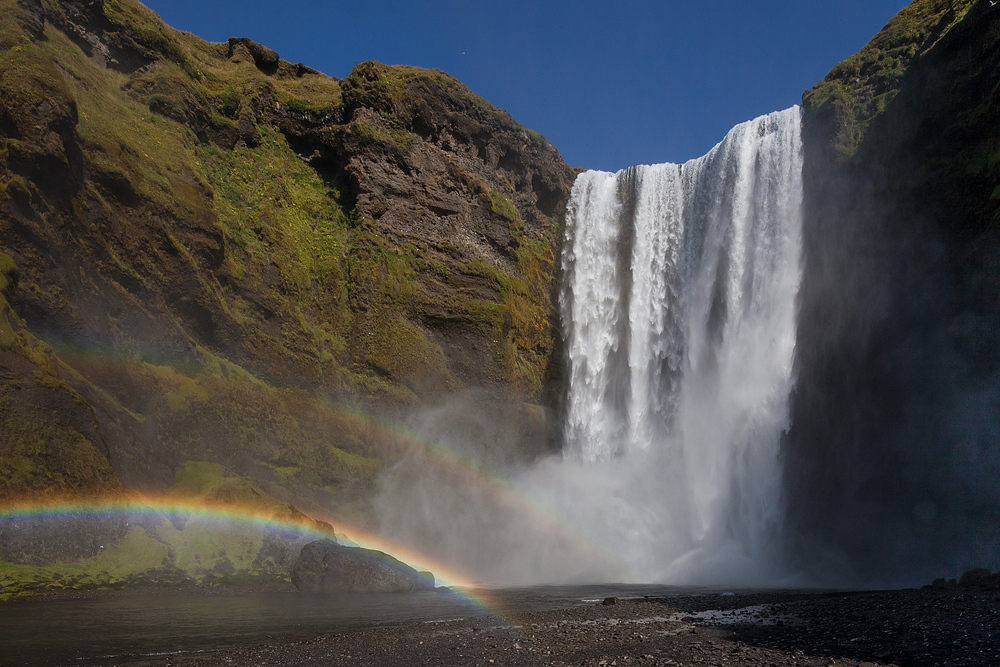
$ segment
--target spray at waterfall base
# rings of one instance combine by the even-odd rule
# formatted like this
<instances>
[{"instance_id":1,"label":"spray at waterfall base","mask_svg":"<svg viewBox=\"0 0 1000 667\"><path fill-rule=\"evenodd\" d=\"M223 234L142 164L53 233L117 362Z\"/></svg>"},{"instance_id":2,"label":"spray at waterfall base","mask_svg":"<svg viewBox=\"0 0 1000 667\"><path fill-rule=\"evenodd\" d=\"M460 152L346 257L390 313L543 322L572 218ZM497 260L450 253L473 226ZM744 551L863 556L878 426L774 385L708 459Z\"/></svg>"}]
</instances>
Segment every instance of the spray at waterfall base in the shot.
<instances>
[{"instance_id":1,"label":"spray at waterfall base","mask_svg":"<svg viewBox=\"0 0 1000 667\"><path fill-rule=\"evenodd\" d=\"M568 529L559 535L535 513L495 504L476 484L463 483L415 462L401 461L385 478L377 503L382 530L480 580L505 585L591 581L756 584L791 583L782 565L777 540L782 521L779 440L787 424L795 335L795 299L800 279L802 180L801 111L797 106L738 126L706 156L683 164L634 167L615 174L587 171L578 177L568 206L561 301L570 369L564 453L526 468L501 471L508 483ZM438 427L437 438L448 444L447 427Z\"/></svg>"}]
</instances>

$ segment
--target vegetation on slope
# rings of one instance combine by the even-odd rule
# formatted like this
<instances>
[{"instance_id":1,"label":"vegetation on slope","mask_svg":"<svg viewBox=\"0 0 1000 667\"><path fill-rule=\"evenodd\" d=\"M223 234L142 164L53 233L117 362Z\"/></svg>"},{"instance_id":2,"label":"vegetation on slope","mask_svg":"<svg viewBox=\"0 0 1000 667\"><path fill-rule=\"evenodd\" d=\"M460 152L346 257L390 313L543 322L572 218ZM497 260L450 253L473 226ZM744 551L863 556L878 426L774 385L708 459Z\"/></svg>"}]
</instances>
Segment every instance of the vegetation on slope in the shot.
<instances>
[{"instance_id":1,"label":"vegetation on slope","mask_svg":"<svg viewBox=\"0 0 1000 667\"><path fill-rule=\"evenodd\" d=\"M178 470L176 482L161 499L145 506L142 500L93 512L71 512L17 524L0 522L0 601L48 593L131 587L209 587L226 586L285 589L291 587L290 568L302 546L312 540L335 535L330 525L309 520L288 504L282 503L257 490L249 480L229 474L218 464L190 461ZM207 510L193 515L191 508Z\"/></svg>"},{"instance_id":2,"label":"vegetation on slope","mask_svg":"<svg viewBox=\"0 0 1000 667\"><path fill-rule=\"evenodd\" d=\"M343 82L281 59L267 47L239 37L217 45L174 30L135 0L0 0L0 421L0 496L122 493L128 488L163 492L190 460L217 463L276 498L365 522L367 498L378 474L412 444L367 415L377 411L393 417L467 387L486 386L495 401L515 404L532 424L557 381L554 293L559 217L574 175L547 142L442 72L364 62ZM526 431L523 456L533 456L547 447L545 428Z\"/></svg>"},{"instance_id":3,"label":"vegetation on slope","mask_svg":"<svg viewBox=\"0 0 1000 667\"><path fill-rule=\"evenodd\" d=\"M836 130L832 139L832 147L842 157L851 157L858 148L873 118L882 113L898 92L900 80L912 61L919 58L934 46L971 8L976 0L915 0L892 18L886 25L862 50L834 67L823 81L804 93L803 102L806 107L832 117Z\"/></svg>"}]
</instances>

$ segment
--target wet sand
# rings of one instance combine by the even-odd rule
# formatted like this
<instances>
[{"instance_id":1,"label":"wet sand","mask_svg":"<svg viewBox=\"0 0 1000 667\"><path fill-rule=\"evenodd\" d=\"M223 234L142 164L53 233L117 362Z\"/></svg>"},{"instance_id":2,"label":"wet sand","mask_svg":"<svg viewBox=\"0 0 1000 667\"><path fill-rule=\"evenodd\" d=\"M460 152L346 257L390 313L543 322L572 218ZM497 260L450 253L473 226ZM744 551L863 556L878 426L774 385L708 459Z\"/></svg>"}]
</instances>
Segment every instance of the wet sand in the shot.
<instances>
[{"instance_id":1,"label":"wet sand","mask_svg":"<svg viewBox=\"0 0 1000 667\"><path fill-rule=\"evenodd\" d=\"M630 665L797 665L867 667L871 665L1000 666L1000 591L926 588L917 590L843 593L770 593L727 595L696 595L623 600L615 604L590 603L565 609L437 622L412 623L329 635L306 641L281 642L210 654L162 656L128 664L157 665L263 665L286 666L327 665L483 665L589 665L599 667Z\"/></svg>"}]
</instances>

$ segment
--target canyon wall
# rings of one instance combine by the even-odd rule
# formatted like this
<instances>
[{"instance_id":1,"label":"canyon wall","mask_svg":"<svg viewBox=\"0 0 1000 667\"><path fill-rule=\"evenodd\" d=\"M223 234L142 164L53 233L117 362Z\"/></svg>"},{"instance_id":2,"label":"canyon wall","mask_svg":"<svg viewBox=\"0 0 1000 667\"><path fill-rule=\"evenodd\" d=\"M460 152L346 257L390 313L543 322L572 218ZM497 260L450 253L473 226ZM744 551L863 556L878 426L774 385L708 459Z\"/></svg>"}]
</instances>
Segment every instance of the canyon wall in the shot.
<instances>
[{"instance_id":1,"label":"canyon wall","mask_svg":"<svg viewBox=\"0 0 1000 667\"><path fill-rule=\"evenodd\" d=\"M379 471L409 446L394 425L416 410L461 393L470 409L514 427L511 459L528 460L555 447L554 413L558 399L557 261L563 213L575 173L548 142L441 71L362 63L344 80L333 79L245 38L214 44L170 28L136 1L3 0L0 15L0 384L0 498L39 493L85 494L130 489L163 490L186 460L219 462L277 496L358 513Z\"/></svg>"},{"instance_id":2,"label":"canyon wall","mask_svg":"<svg viewBox=\"0 0 1000 667\"><path fill-rule=\"evenodd\" d=\"M998 141L1000 58L1000 10L987 1L917 1L899 13L863 51L841 64L804 96L805 187L804 262L791 427L783 448L788 530L796 563L822 579L870 584L914 583L945 574L953 576L976 564L997 568L1000 501L1000 444L997 439L1000 410L1000 273L997 264L1000 221L1000 145Z\"/></svg>"}]
</instances>

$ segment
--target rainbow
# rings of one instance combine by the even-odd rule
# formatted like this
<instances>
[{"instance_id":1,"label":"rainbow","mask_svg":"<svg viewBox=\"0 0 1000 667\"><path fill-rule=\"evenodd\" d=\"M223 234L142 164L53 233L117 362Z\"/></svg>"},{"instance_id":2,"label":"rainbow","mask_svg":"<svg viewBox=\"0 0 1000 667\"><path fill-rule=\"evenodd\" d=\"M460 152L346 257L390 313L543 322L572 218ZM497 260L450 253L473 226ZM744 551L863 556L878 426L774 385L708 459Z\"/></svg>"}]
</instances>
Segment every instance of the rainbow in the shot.
<instances>
[{"instance_id":1,"label":"rainbow","mask_svg":"<svg viewBox=\"0 0 1000 667\"><path fill-rule=\"evenodd\" d=\"M443 443L425 436L397 422L374 415L356 404L332 402L326 405L329 409L373 428L390 448L398 448L396 453L414 452L439 469L467 482L491 494L515 511L534 518L543 526L546 534L574 547L577 552L588 555L594 562L618 562L617 556L603 546L599 546L579 527L509 480L486 469L473 459L448 447ZM442 579L454 585L464 585L470 581L468 577L435 563L427 562L425 557L385 539L345 525L344 532L359 536L354 541L361 546L368 546L395 554L405 554L413 560L400 559L416 567L418 562L437 567L430 568L435 574L442 573ZM59 348L59 353L70 358L92 359L117 364L126 363L119 353L95 346L69 346ZM152 366L159 366L183 373L182 365L166 357L146 360ZM327 517L316 518L339 526L341 521ZM76 373L72 363L63 362L68 371Z\"/></svg>"},{"instance_id":2,"label":"rainbow","mask_svg":"<svg viewBox=\"0 0 1000 667\"><path fill-rule=\"evenodd\" d=\"M291 512L276 508L218 502L201 498L186 498L169 496L140 496L121 498L49 498L15 501L0 506L0 523L55 522L76 519L109 519L142 516L167 520L173 516L181 516L186 519L195 518L219 524L240 524L292 539L331 539L365 548L383 551L419 570L428 570L434 573L437 581L449 586L470 586L466 578L401 547L355 527L342 524L336 528L328 522L319 520L297 512Z\"/></svg>"},{"instance_id":3,"label":"rainbow","mask_svg":"<svg viewBox=\"0 0 1000 667\"><path fill-rule=\"evenodd\" d=\"M574 545L583 553L590 554L599 560L610 561L614 559L610 551L599 547L583 530L508 479L491 473L472 458L449 448L445 444L422 435L400 424L366 413L356 406L348 407L344 406L343 412L376 427L397 439L407 443L428 461L455 476L469 480L478 487L493 493L526 515L534 517L544 524L549 535L562 538L566 543Z\"/></svg>"},{"instance_id":4,"label":"rainbow","mask_svg":"<svg viewBox=\"0 0 1000 667\"><path fill-rule=\"evenodd\" d=\"M72 498L42 498L0 503L0 524L6 521L50 522L75 518L128 515L197 518L207 522L240 523L293 540L333 539L341 543L385 552L417 570L433 572L437 584L455 589L468 599L495 612L498 604L491 599L487 588L470 576L407 546L313 508L306 515L287 506L278 507L244 504L169 493L165 495L147 495L133 494L120 497ZM410 449L410 454L419 457L428 464L494 496L512 510L534 518L548 534L599 560L610 561L612 557L597 547L578 528L508 480L489 471L472 459L450 449L440 442L423 436L398 424L351 409L350 415L384 432L386 437L405 443Z\"/></svg>"},{"instance_id":5,"label":"rainbow","mask_svg":"<svg viewBox=\"0 0 1000 667\"><path fill-rule=\"evenodd\" d=\"M67 518L119 513L180 515L220 522L248 522L263 530L308 539L334 538L338 541L388 553L418 570L432 571L438 583L460 590L471 598L482 597L484 607L495 608L493 603L484 599L489 594L470 576L392 540L350 524L315 507L309 509L310 516L278 512L271 508L222 502L210 502L196 497L133 495L115 498L59 498L17 501L6 504L0 499L0 521L54 521ZM545 534L598 562L617 562L617 556L596 543L582 529L509 480L488 470L471 458L449 448L446 444L424 436L400 424L369 413L354 405L329 403L326 407L372 428L377 438L396 454L413 456L462 482L484 491L511 511L531 517ZM89 358L117 364L126 362L117 353L91 347L60 348L59 353L69 358L59 367L75 374L72 357ZM178 368L170 358L149 359L149 364L170 368Z\"/></svg>"},{"instance_id":6,"label":"rainbow","mask_svg":"<svg viewBox=\"0 0 1000 667\"><path fill-rule=\"evenodd\" d=\"M112 519L120 517L158 515L166 520L173 516L196 517L210 521L249 524L256 528L286 536L300 535L317 539L337 538L333 527L300 515L281 516L273 509L167 496L161 497L138 496L122 498L45 498L40 500L16 501L0 506L0 522L55 522L76 519Z\"/></svg>"},{"instance_id":7,"label":"rainbow","mask_svg":"<svg viewBox=\"0 0 1000 667\"><path fill-rule=\"evenodd\" d=\"M342 543L385 552L417 570L431 571L435 576L436 585L445 586L486 612L502 618L506 615L489 591L476 587L466 576L409 549L356 527L340 523L336 528L329 523L299 513L264 507L216 502L199 498L181 498L174 496L132 496L116 498L47 498L9 501L0 505L0 524L20 524L55 523L70 520L106 520L146 518L166 522L172 517L197 518L211 524L257 529L291 540L311 541L321 539L333 539Z\"/></svg>"}]
</instances>

